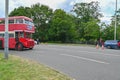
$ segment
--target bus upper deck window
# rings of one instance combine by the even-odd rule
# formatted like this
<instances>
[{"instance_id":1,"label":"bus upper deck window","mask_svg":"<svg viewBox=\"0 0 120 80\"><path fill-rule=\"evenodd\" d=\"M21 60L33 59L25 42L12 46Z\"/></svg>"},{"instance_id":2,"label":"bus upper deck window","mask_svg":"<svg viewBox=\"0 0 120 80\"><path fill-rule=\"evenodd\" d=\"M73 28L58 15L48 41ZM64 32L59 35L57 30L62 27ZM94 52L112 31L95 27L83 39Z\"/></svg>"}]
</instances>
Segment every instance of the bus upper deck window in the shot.
<instances>
[{"instance_id":1,"label":"bus upper deck window","mask_svg":"<svg viewBox=\"0 0 120 80\"><path fill-rule=\"evenodd\" d=\"M23 19L16 19L16 23L23 23Z\"/></svg>"},{"instance_id":2,"label":"bus upper deck window","mask_svg":"<svg viewBox=\"0 0 120 80\"><path fill-rule=\"evenodd\" d=\"M25 24L32 26L34 26L33 22L28 20L25 20Z\"/></svg>"},{"instance_id":3,"label":"bus upper deck window","mask_svg":"<svg viewBox=\"0 0 120 80\"><path fill-rule=\"evenodd\" d=\"M14 20L9 20L9 22L10 24L14 23Z\"/></svg>"},{"instance_id":4,"label":"bus upper deck window","mask_svg":"<svg viewBox=\"0 0 120 80\"><path fill-rule=\"evenodd\" d=\"M25 24L28 24L29 26L29 21L27 20L25 20Z\"/></svg>"}]
</instances>

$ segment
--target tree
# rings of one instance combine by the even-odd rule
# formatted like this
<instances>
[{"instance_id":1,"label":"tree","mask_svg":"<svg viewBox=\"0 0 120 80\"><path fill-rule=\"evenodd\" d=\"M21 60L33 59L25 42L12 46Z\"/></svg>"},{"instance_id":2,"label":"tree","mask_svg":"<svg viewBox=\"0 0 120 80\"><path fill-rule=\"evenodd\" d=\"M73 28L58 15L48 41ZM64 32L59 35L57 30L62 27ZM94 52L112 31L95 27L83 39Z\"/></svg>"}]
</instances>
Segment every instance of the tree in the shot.
<instances>
[{"instance_id":1,"label":"tree","mask_svg":"<svg viewBox=\"0 0 120 80\"><path fill-rule=\"evenodd\" d=\"M26 16L33 19L36 29L35 33L33 37L35 38L39 38L41 41L45 41L49 39L48 34L49 27L49 23L51 19L53 13L52 9L45 5L43 5L39 3L35 4L30 7L25 7L21 6L17 8L16 8L11 12L9 16Z\"/></svg>"},{"instance_id":2,"label":"tree","mask_svg":"<svg viewBox=\"0 0 120 80\"><path fill-rule=\"evenodd\" d=\"M75 39L76 35L75 29L75 25L73 21L73 16L68 14L66 14L66 12L60 9L59 9L55 10L55 11L53 15L52 21L50 25L50 31L49 29L50 38L52 38L52 40L57 41L66 42L73 41Z\"/></svg>"},{"instance_id":3,"label":"tree","mask_svg":"<svg viewBox=\"0 0 120 80\"><path fill-rule=\"evenodd\" d=\"M116 20L117 23L116 32L116 37L119 41L120 39L120 10L119 8L116 14L117 18L117 22ZM114 30L115 28L114 29L115 23L115 15L112 16L112 17L110 26L114 27L112 29ZM113 32L114 35L114 31Z\"/></svg>"},{"instance_id":4,"label":"tree","mask_svg":"<svg viewBox=\"0 0 120 80\"><path fill-rule=\"evenodd\" d=\"M98 39L100 35L100 27L97 23L96 21L92 20L86 23L86 27L84 28L84 32L85 32L84 36L87 40L94 39Z\"/></svg>"},{"instance_id":5,"label":"tree","mask_svg":"<svg viewBox=\"0 0 120 80\"><path fill-rule=\"evenodd\" d=\"M92 2L88 3L76 3L73 8L72 12L76 13L73 15L64 11L65 10L57 9L53 12L53 10L47 6L39 3L35 4L30 7L21 7L23 6L14 9L10 14L10 16L26 16L32 18L34 22L36 29L36 31L34 35L33 34L33 38L37 38L41 40L39 41L52 41L69 42L73 42L81 40L83 41L87 40L88 41L92 39L97 39L99 37L100 33L100 27L99 22L100 24L100 19L99 19L102 15L99 10L100 10L99 3L97 2Z\"/></svg>"},{"instance_id":6,"label":"tree","mask_svg":"<svg viewBox=\"0 0 120 80\"><path fill-rule=\"evenodd\" d=\"M76 28L79 34L79 37L84 39L87 40L94 39L98 38L100 30L99 27L98 23L99 24L100 23L100 19L98 18L102 17L102 13L101 15L100 10L99 3L97 2L93 2L93 1L89 3L76 3L73 8L72 12L74 12L76 16Z\"/></svg>"},{"instance_id":7,"label":"tree","mask_svg":"<svg viewBox=\"0 0 120 80\"><path fill-rule=\"evenodd\" d=\"M25 7L21 6L17 8L16 8L11 12L10 12L9 16L26 16L31 18L31 8L29 7Z\"/></svg>"},{"instance_id":8,"label":"tree","mask_svg":"<svg viewBox=\"0 0 120 80\"><path fill-rule=\"evenodd\" d=\"M104 38L104 40L113 40L114 38L114 26L107 25L109 26L106 26L102 32L102 36L101 34L102 38Z\"/></svg>"},{"instance_id":9,"label":"tree","mask_svg":"<svg viewBox=\"0 0 120 80\"><path fill-rule=\"evenodd\" d=\"M36 27L36 33L34 34L36 39L37 38L38 38L42 41L47 41L49 38L48 34L49 36L48 32L49 28L49 24L53 14L53 10L47 6L39 4L38 2L37 4L35 4L31 6L33 19Z\"/></svg>"},{"instance_id":10,"label":"tree","mask_svg":"<svg viewBox=\"0 0 120 80\"><path fill-rule=\"evenodd\" d=\"M100 20L98 19L103 16L102 15L100 12L100 10L99 3L97 2L91 1L93 2L87 3L76 3L73 8L72 12L74 12L77 16L75 17L82 19L82 22L87 22L91 20L91 18L94 19Z\"/></svg>"}]
</instances>

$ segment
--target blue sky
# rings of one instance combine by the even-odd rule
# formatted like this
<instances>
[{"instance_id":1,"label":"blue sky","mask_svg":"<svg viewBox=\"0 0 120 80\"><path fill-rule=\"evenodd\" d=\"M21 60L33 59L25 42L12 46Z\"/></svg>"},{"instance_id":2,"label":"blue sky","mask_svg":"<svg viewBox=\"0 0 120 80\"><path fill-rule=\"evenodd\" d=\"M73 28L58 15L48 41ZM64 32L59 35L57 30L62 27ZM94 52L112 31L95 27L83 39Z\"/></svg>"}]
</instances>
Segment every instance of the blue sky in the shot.
<instances>
[{"instance_id":1,"label":"blue sky","mask_svg":"<svg viewBox=\"0 0 120 80\"><path fill-rule=\"evenodd\" d=\"M19 7L20 6L27 6L29 7L34 4L39 2L40 3L46 5L48 5L50 7L55 10L55 9L59 9L59 8L63 9L68 12L72 9L74 3L81 2L87 2L96 1L100 2L101 11L100 12L105 16L101 18L102 21L108 23L110 22L111 17L114 13L115 9L115 1L117 0L9 0L9 12L10 12L15 8ZM5 0L1 1L0 2L0 17L4 17L5 7ZM118 0L118 10L120 7L119 3L120 5L120 0Z\"/></svg>"}]
</instances>

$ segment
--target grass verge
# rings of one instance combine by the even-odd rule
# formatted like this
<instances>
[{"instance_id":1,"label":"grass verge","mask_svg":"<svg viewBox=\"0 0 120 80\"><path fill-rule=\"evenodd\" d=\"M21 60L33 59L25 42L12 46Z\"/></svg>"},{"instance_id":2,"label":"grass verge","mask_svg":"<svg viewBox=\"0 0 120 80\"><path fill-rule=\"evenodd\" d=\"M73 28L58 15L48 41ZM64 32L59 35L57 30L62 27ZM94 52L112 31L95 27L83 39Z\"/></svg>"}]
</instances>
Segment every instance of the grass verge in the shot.
<instances>
[{"instance_id":1,"label":"grass verge","mask_svg":"<svg viewBox=\"0 0 120 80\"><path fill-rule=\"evenodd\" d=\"M3 60L3 55L4 54L0 53L0 80L72 80L72 79L68 77L65 75L64 75L57 71L47 67L43 65L39 64L36 62L35 62L21 58L16 56L10 55L9 54L9 58L8 60L4 59Z\"/></svg>"},{"instance_id":2,"label":"grass verge","mask_svg":"<svg viewBox=\"0 0 120 80\"><path fill-rule=\"evenodd\" d=\"M55 45L59 45L72 46L84 46L95 47L97 45L85 44L80 44L68 43L40 43L42 44L46 44Z\"/></svg>"}]
</instances>

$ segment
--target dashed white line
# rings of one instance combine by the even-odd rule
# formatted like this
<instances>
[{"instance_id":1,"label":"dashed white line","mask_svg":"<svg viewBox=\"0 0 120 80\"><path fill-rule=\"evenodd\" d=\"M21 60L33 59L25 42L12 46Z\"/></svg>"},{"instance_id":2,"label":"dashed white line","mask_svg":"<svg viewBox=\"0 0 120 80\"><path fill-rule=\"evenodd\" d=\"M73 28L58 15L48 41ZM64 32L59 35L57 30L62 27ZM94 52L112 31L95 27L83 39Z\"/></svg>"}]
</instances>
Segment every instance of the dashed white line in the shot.
<instances>
[{"instance_id":1,"label":"dashed white line","mask_svg":"<svg viewBox=\"0 0 120 80\"><path fill-rule=\"evenodd\" d=\"M85 51L77 51L76 49L76 52L82 52L95 54L108 56L120 57L120 55L107 53L105 52L106 53L101 52L97 52ZM60 49L59 50L64 50L68 52L73 51L73 50L68 49L70 50ZM57 49L58 50L58 48L52 48L56 50Z\"/></svg>"},{"instance_id":2,"label":"dashed white line","mask_svg":"<svg viewBox=\"0 0 120 80\"><path fill-rule=\"evenodd\" d=\"M79 52L83 52L96 54L99 53L99 55L103 54L101 55L106 55L113 56L120 57L120 55L112 54L105 53L99 52L95 52L83 51L77 51Z\"/></svg>"},{"instance_id":3,"label":"dashed white line","mask_svg":"<svg viewBox=\"0 0 120 80\"><path fill-rule=\"evenodd\" d=\"M105 62L93 59L83 57L77 56L66 54L61 54L59 55L67 56L79 59L81 59L94 62L104 64L111 64L109 63Z\"/></svg>"}]
</instances>

